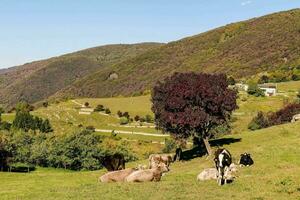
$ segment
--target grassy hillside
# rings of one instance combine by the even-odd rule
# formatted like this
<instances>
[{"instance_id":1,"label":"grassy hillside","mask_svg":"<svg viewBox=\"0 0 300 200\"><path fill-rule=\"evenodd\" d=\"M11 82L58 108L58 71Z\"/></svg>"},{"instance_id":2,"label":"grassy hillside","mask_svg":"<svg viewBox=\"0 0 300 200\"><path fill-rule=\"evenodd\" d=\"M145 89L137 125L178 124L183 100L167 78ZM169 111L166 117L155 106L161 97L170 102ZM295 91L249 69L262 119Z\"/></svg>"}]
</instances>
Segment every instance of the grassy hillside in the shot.
<instances>
[{"instance_id":1,"label":"grassy hillside","mask_svg":"<svg viewBox=\"0 0 300 200\"><path fill-rule=\"evenodd\" d=\"M9 105L13 105L21 100L25 100L31 103L43 100L47 98L63 88L84 77L98 70L104 70L114 64L136 56L157 46L162 45L157 43L140 43L142 44L124 45L110 45L93 48L41 61L31 63L5 70L0 70L0 104Z\"/></svg>"},{"instance_id":2,"label":"grassy hillside","mask_svg":"<svg viewBox=\"0 0 300 200\"><path fill-rule=\"evenodd\" d=\"M0 194L3 199L85 199L185 199L214 199L218 200L223 199L258 199L262 200L267 199L277 200L288 199L298 199L300 195L299 189L300 179L299 171L300 167L299 155L300 135L299 131L300 127L300 123L284 125L253 132L244 132L240 134L227 136L227 138L241 139L242 141L223 146L231 151L235 162L240 154L246 151L251 153L254 159L255 163L252 167L241 168L238 174L238 178L231 184L221 187L217 185L216 181L200 182L195 181L197 174L207 167L213 167L213 163L212 158L198 158L190 161L177 163L171 165L171 170L166 176L162 177L162 181L157 183L138 183L132 184L122 183L102 184L97 182L97 178L105 172L105 170L90 172L75 172L53 169L46 169L40 168L36 171L28 174L14 173L0 173L2 183ZM138 163L131 163L127 166L137 166ZM141 162L146 164L146 160Z\"/></svg>"},{"instance_id":3,"label":"grassy hillside","mask_svg":"<svg viewBox=\"0 0 300 200\"><path fill-rule=\"evenodd\" d=\"M147 90L151 89L155 82L175 72L191 71L216 73L221 72L239 78L243 78L262 73L281 69L290 66L300 66L300 9L295 9L245 21L231 24L197 35L165 44L147 43L132 45L111 45L94 48L46 60L31 63L21 66L5 70L0 70L0 104L12 105L21 100L26 100L31 103L40 101L49 97L56 98L77 97L95 97L109 97L123 95L138 95ZM114 78L108 78L113 74Z\"/></svg>"},{"instance_id":4,"label":"grassy hillside","mask_svg":"<svg viewBox=\"0 0 300 200\"><path fill-rule=\"evenodd\" d=\"M300 9L295 9L290 11L282 12L228 25L191 37L186 38L155 48L140 55L115 65L111 68L106 70L101 70L76 82L62 91L58 92L56 96L89 97L97 97L125 95L131 95L151 88L155 82L177 71L187 71L208 72L212 73L221 72L229 74L237 78L246 77L264 72L282 68L288 66L300 66ZM119 75L119 78L114 80L108 80L106 76L113 71Z\"/></svg>"}]
</instances>

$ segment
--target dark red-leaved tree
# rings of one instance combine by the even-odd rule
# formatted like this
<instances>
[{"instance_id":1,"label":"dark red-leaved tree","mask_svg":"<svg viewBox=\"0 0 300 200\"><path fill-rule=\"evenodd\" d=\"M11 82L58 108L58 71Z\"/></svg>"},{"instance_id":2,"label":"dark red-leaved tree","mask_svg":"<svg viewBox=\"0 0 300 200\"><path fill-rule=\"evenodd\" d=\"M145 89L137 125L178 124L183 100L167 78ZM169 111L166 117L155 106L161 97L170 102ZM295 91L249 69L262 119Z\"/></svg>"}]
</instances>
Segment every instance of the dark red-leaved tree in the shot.
<instances>
[{"instance_id":1,"label":"dark red-leaved tree","mask_svg":"<svg viewBox=\"0 0 300 200\"><path fill-rule=\"evenodd\" d=\"M228 88L227 77L223 74L215 74L195 73L191 72L189 73L176 73L163 81L157 83L152 92L152 110L155 115L155 122L158 128L173 135L177 139L186 139L192 136L197 137L203 140L207 150L208 154L211 154L211 149L208 141L211 136L209 131L213 128L224 123L229 119L231 114L237 107L236 99L238 94L234 91Z\"/></svg>"}]
</instances>

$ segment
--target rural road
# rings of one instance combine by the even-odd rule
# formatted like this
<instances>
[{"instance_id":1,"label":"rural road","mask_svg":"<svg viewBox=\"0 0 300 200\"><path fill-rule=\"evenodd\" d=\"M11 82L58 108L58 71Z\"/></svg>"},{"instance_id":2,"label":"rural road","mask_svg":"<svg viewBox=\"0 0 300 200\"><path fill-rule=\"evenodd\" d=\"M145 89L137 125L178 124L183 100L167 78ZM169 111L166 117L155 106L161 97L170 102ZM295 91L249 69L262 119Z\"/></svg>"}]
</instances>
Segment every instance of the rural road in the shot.
<instances>
[{"instance_id":1,"label":"rural road","mask_svg":"<svg viewBox=\"0 0 300 200\"><path fill-rule=\"evenodd\" d=\"M166 134L155 134L151 133L139 132L127 131L115 130L113 131L118 134L120 133L121 134L128 134L141 135L148 136L163 137L167 137L170 135ZM96 132L98 132L111 133L113 130L101 129L95 129Z\"/></svg>"}]
</instances>

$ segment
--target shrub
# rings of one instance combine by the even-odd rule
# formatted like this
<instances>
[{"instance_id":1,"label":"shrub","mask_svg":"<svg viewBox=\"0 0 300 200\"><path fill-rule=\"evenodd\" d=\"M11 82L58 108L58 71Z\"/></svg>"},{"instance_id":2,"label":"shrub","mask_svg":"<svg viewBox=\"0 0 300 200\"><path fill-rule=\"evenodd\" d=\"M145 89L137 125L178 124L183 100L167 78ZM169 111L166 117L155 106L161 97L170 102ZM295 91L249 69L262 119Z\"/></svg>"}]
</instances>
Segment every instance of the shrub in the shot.
<instances>
[{"instance_id":1,"label":"shrub","mask_svg":"<svg viewBox=\"0 0 300 200\"><path fill-rule=\"evenodd\" d=\"M252 120L249 124L248 127L250 130L255 130L268 127L271 126L278 125L286 123L291 122L292 119L294 115L299 114L300 114L300 103L291 103L293 104L289 104L283 108L276 112L268 113L270 114L266 115L262 112L259 112Z\"/></svg>"},{"instance_id":2,"label":"shrub","mask_svg":"<svg viewBox=\"0 0 300 200\"><path fill-rule=\"evenodd\" d=\"M270 125L277 125L285 123L291 122L292 119L294 115L299 114L300 114L300 103L293 103L286 106L280 110L274 113L271 113L268 118L269 120Z\"/></svg>"},{"instance_id":3,"label":"shrub","mask_svg":"<svg viewBox=\"0 0 300 200\"><path fill-rule=\"evenodd\" d=\"M111 112L109 108L106 108L105 111L106 114L111 114Z\"/></svg>"},{"instance_id":4,"label":"shrub","mask_svg":"<svg viewBox=\"0 0 300 200\"><path fill-rule=\"evenodd\" d=\"M93 132L95 132L95 127L91 125L90 125L86 127L86 130Z\"/></svg>"},{"instance_id":5,"label":"shrub","mask_svg":"<svg viewBox=\"0 0 300 200\"><path fill-rule=\"evenodd\" d=\"M121 117L120 119L120 123L121 125L125 125L129 123L129 119L125 117Z\"/></svg>"},{"instance_id":6,"label":"shrub","mask_svg":"<svg viewBox=\"0 0 300 200\"><path fill-rule=\"evenodd\" d=\"M145 116L145 121L148 123L153 123L154 120L152 116L148 114Z\"/></svg>"},{"instance_id":7,"label":"shrub","mask_svg":"<svg viewBox=\"0 0 300 200\"><path fill-rule=\"evenodd\" d=\"M117 113L117 114L120 119L123 115L123 113L119 110Z\"/></svg>"},{"instance_id":8,"label":"shrub","mask_svg":"<svg viewBox=\"0 0 300 200\"><path fill-rule=\"evenodd\" d=\"M140 119L140 116L136 115L134 118L134 119L137 123Z\"/></svg>"},{"instance_id":9,"label":"shrub","mask_svg":"<svg viewBox=\"0 0 300 200\"><path fill-rule=\"evenodd\" d=\"M75 134L68 134L61 137L56 138L51 141L51 146L48 159L51 166L62 167L66 169L79 170L85 169L86 170L93 170L100 169L102 165L101 164L101 158L104 154L98 144L100 143L100 138L95 135L87 130L83 131L74 133Z\"/></svg>"},{"instance_id":10,"label":"shrub","mask_svg":"<svg viewBox=\"0 0 300 200\"><path fill-rule=\"evenodd\" d=\"M130 116L128 112L124 112L122 116L128 118L129 120Z\"/></svg>"},{"instance_id":11,"label":"shrub","mask_svg":"<svg viewBox=\"0 0 300 200\"><path fill-rule=\"evenodd\" d=\"M43 107L47 108L49 105L49 103L47 101L42 103Z\"/></svg>"},{"instance_id":12,"label":"shrub","mask_svg":"<svg viewBox=\"0 0 300 200\"><path fill-rule=\"evenodd\" d=\"M250 84L249 85L247 92L249 95L252 95L256 97L263 96L261 97L265 96L264 91L259 88L257 84L252 83Z\"/></svg>"},{"instance_id":13,"label":"shrub","mask_svg":"<svg viewBox=\"0 0 300 200\"><path fill-rule=\"evenodd\" d=\"M272 72L271 78L271 82L284 82L288 81L288 79L286 75L286 73L278 72L274 72L273 74Z\"/></svg>"},{"instance_id":14,"label":"shrub","mask_svg":"<svg viewBox=\"0 0 300 200\"><path fill-rule=\"evenodd\" d=\"M262 84L270 82L269 81L269 77L267 75L263 75L263 77L262 75L258 81L258 84Z\"/></svg>"},{"instance_id":15,"label":"shrub","mask_svg":"<svg viewBox=\"0 0 300 200\"><path fill-rule=\"evenodd\" d=\"M99 106L98 104L94 110L94 112L101 112L105 110L104 106L100 104Z\"/></svg>"},{"instance_id":16,"label":"shrub","mask_svg":"<svg viewBox=\"0 0 300 200\"><path fill-rule=\"evenodd\" d=\"M140 120L138 120L142 123L146 121L145 117L140 117Z\"/></svg>"},{"instance_id":17,"label":"shrub","mask_svg":"<svg viewBox=\"0 0 300 200\"><path fill-rule=\"evenodd\" d=\"M296 74L293 74L291 77L291 78L293 81L297 81L300 80L300 76Z\"/></svg>"},{"instance_id":18,"label":"shrub","mask_svg":"<svg viewBox=\"0 0 300 200\"><path fill-rule=\"evenodd\" d=\"M264 113L260 111L251 121L248 125L248 129L252 130L256 130L268 127L269 125L268 119L267 118L264 114Z\"/></svg>"},{"instance_id":19,"label":"shrub","mask_svg":"<svg viewBox=\"0 0 300 200\"><path fill-rule=\"evenodd\" d=\"M11 126L11 123L9 123L5 121L1 122L0 120L0 130L8 130L6 131L10 130Z\"/></svg>"},{"instance_id":20,"label":"shrub","mask_svg":"<svg viewBox=\"0 0 300 200\"><path fill-rule=\"evenodd\" d=\"M169 153L174 152L176 148L176 144L175 140L171 139L165 139L165 142L164 147L162 151L164 153Z\"/></svg>"}]
</instances>

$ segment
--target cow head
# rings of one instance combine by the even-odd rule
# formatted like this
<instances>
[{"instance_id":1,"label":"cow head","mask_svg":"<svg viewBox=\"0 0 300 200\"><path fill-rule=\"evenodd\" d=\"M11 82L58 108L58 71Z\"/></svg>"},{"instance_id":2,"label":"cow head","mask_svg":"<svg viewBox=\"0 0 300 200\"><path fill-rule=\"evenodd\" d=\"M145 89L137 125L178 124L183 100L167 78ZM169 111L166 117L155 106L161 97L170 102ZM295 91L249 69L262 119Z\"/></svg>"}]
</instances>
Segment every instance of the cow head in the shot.
<instances>
[{"instance_id":1,"label":"cow head","mask_svg":"<svg viewBox=\"0 0 300 200\"><path fill-rule=\"evenodd\" d=\"M159 163L157 168L163 173L166 172L170 171L169 170L169 169L167 165L163 163Z\"/></svg>"}]
</instances>

